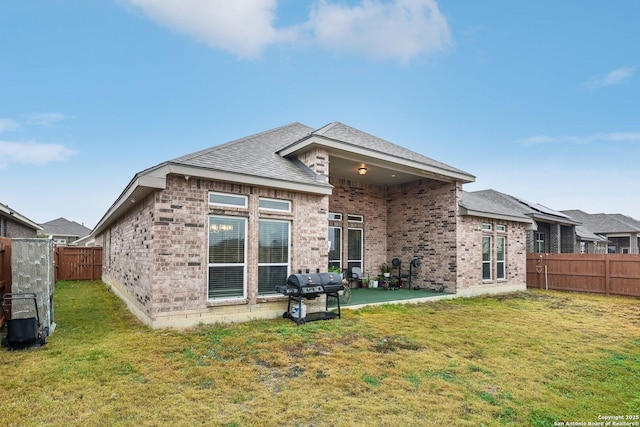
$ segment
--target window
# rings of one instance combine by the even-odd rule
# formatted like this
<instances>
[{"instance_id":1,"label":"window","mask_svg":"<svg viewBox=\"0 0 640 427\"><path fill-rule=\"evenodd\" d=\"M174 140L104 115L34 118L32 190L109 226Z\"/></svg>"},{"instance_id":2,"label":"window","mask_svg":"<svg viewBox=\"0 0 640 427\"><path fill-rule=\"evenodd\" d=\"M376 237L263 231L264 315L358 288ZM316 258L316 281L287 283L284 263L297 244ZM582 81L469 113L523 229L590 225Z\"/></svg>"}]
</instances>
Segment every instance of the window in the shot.
<instances>
[{"instance_id":1,"label":"window","mask_svg":"<svg viewBox=\"0 0 640 427\"><path fill-rule=\"evenodd\" d=\"M356 267L362 268L363 240L363 230L355 228L348 228L348 268L350 269Z\"/></svg>"},{"instance_id":2,"label":"window","mask_svg":"<svg viewBox=\"0 0 640 427\"><path fill-rule=\"evenodd\" d=\"M496 231L499 232L506 232L506 226L504 225L497 225L496 227Z\"/></svg>"},{"instance_id":3,"label":"window","mask_svg":"<svg viewBox=\"0 0 640 427\"><path fill-rule=\"evenodd\" d=\"M629 247L622 247L621 249L621 253L624 254L629 254L630 252L630 251Z\"/></svg>"},{"instance_id":4,"label":"window","mask_svg":"<svg viewBox=\"0 0 640 427\"><path fill-rule=\"evenodd\" d=\"M341 268L342 262L342 256L341 252L342 248L342 229L338 227L329 227L328 246L329 252L328 259L329 267L333 266L336 267Z\"/></svg>"},{"instance_id":5,"label":"window","mask_svg":"<svg viewBox=\"0 0 640 427\"><path fill-rule=\"evenodd\" d=\"M545 234L537 231L536 236L536 246L535 248L537 253L545 253Z\"/></svg>"},{"instance_id":6,"label":"window","mask_svg":"<svg viewBox=\"0 0 640 427\"><path fill-rule=\"evenodd\" d=\"M491 270L492 248L492 236L482 236L482 280L492 280Z\"/></svg>"},{"instance_id":7,"label":"window","mask_svg":"<svg viewBox=\"0 0 640 427\"><path fill-rule=\"evenodd\" d=\"M348 215L347 220L350 222L357 222L361 223L364 222L364 219L362 215Z\"/></svg>"},{"instance_id":8,"label":"window","mask_svg":"<svg viewBox=\"0 0 640 427\"><path fill-rule=\"evenodd\" d=\"M500 280L506 278L506 237L499 236L501 237L497 237L496 244L496 279Z\"/></svg>"},{"instance_id":9,"label":"window","mask_svg":"<svg viewBox=\"0 0 640 427\"><path fill-rule=\"evenodd\" d=\"M342 214L338 213L329 213L328 215L328 219L334 221L341 221L342 219Z\"/></svg>"},{"instance_id":10,"label":"window","mask_svg":"<svg viewBox=\"0 0 640 427\"><path fill-rule=\"evenodd\" d=\"M258 272L258 291L259 295L269 295L276 294L275 285L285 285L290 268L289 246L290 236L290 223L285 221L259 220L259 249Z\"/></svg>"},{"instance_id":11,"label":"window","mask_svg":"<svg viewBox=\"0 0 640 427\"><path fill-rule=\"evenodd\" d=\"M246 278L246 219L233 217L209 216L209 258L208 299L223 299L246 298L245 286Z\"/></svg>"},{"instance_id":12,"label":"window","mask_svg":"<svg viewBox=\"0 0 640 427\"><path fill-rule=\"evenodd\" d=\"M580 243L580 253L582 254L586 254L588 249L587 244L586 242L582 241Z\"/></svg>"},{"instance_id":13,"label":"window","mask_svg":"<svg viewBox=\"0 0 640 427\"><path fill-rule=\"evenodd\" d=\"M482 230L485 231L491 231L492 229L492 224L488 223L483 223L482 226Z\"/></svg>"},{"instance_id":14,"label":"window","mask_svg":"<svg viewBox=\"0 0 640 427\"><path fill-rule=\"evenodd\" d=\"M259 209L264 210L268 210L284 212L291 212L291 202L287 200L270 199L266 198L259 198Z\"/></svg>"},{"instance_id":15,"label":"window","mask_svg":"<svg viewBox=\"0 0 640 427\"><path fill-rule=\"evenodd\" d=\"M247 197L240 195L235 195L224 193L220 193L211 192L209 195L209 204L228 207L234 207L247 208Z\"/></svg>"}]
</instances>

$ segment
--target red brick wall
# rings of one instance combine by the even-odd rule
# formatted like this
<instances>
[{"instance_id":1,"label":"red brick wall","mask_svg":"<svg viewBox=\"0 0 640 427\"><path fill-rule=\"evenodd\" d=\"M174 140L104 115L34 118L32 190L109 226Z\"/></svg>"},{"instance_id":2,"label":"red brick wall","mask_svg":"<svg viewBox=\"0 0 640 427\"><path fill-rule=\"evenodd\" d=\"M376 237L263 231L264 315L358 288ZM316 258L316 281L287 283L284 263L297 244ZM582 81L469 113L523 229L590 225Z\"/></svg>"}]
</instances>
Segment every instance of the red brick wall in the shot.
<instances>
[{"instance_id":1,"label":"red brick wall","mask_svg":"<svg viewBox=\"0 0 640 427\"><path fill-rule=\"evenodd\" d=\"M458 230L458 288L463 289L475 286L492 284L505 283L516 285L526 284L526 224L471 216L460 216ZM492 261L492 281L482 281L482 238L483 234L482 227L484 223L492 224L492 231L487 234L493 236ZM497 257L496 246L496 236L506 236L507 240L506 259L506 278L502 280L495 280L496 275L495 266ZM506 233L496 231L496 225L506 225Z\"/></svg>"},{"instance_id":2,"label":"red brick wall","mask_svg":"<svg viewBox=\"0 0 640 427\"><path fill-rule=\"evenodd\" d=\"M445 286L447 292L456 292L457 260L457 233L456 229L458 210L458 195L461 190L459 184L428 180L422 180L389 188L387 195L388 227L387 240L388 244L387 259L399 258L403 265L403 271L408 271L409 263L413 258L419 258L422 262L420 267L416 269L417 278L412 281L412 285L423 287Z\"/></svg>"},{"instance_id":3,"label":"red brick wall","mask_svg":"<svg viewBox=\"0 0 640 427\"><path fill-rule=\"evenodd\" d=\"M235 301L231 304L254 305L258 303L257 279L258 273L258 218L291 220L291 269L293 273L300 269L327 269L327 227L328 197L242 185L168 175L166 189L152 194L117 221L101 237L104 242L104 275L107 281L117 285L137 307L151 319L178 313L191 314L215 310L217 305L207 301L208 251L208 215L234 215L248 218L247 300ZM248 209L209 207L208 196L210 191L224 192L248 196ZM267 213L258 211L258 197L292 200L292 213Z\"/></svg>"},{"instance_id":4,"label":"red brick wall","mask_svg":"<svg viewBox=\"0 0 640 427\"><path fill-rule=\"evenodd\" d=\"M358 181L336 178L331 178L330 183L335 187L329 203L329 211L333 213L340 213L344 216L342 222L331 222L332 226L343 227L343 268L347 267L348 252L347 241L347 231L349 227L363 229L364 246L363 259L363 271L372 278L379 274L379 266L383 263L388 262L386 250L387 242L387 223L386 188L381 186L368 185ZM348 223L347 214L363 215L364 223Z\"/></svg>"}]
</instances>

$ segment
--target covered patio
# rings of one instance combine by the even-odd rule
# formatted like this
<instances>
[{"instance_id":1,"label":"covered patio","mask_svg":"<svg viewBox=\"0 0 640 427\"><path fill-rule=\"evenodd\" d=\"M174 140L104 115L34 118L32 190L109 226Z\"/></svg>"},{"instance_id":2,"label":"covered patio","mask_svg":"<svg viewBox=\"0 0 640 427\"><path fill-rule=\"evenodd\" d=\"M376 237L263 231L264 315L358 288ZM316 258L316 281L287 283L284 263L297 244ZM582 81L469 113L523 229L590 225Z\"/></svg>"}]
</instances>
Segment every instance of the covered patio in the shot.
<instances>
[{"instance_id":1,"label":"covered patio","mask_svg":"<svg viewBox=\"0 0 640 427\"><path fill-rule=\"evenodd\" d=\"M357 288L351 290L351 298L347 301L341 300L341 307L344 308L356 309L371 305L379 305L397 303L414 303L439 300L442 299L449 299L455 297L456 293L438 292L428 289L418 289L420 290L407 289L387 290L383 288ZM338 308L334 299L329 299L329 308Z\"/></svg>"}]
</instances>

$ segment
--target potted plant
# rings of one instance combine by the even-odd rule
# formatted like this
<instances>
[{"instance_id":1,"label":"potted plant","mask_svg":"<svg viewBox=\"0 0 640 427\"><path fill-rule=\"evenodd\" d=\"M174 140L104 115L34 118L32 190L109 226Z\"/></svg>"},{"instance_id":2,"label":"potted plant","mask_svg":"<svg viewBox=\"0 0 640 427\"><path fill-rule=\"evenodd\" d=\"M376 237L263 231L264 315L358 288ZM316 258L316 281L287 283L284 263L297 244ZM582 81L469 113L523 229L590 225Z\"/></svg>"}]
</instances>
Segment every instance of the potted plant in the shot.
<instances>
[{"instance_id":1,"label":"potted plant","mask_svg":"<svg viewBox=\"0 0 640 427\"><path fill-rule=\"evenodd\" d=\"M380 267L381 274L386 278L390 277L391 273L391 267L385 263L382 263Z\"/></svg>"},{"instance_id":2,"label":"potted plant","mask_svg":"<svg viewBox=\"0 0 640 427\"><path fill-rule=\"evenodd\" d=\"M362 288L366 288L370 287L370 279L366 278L363 278L362 281Z\"/></svg>"}]
</instances>

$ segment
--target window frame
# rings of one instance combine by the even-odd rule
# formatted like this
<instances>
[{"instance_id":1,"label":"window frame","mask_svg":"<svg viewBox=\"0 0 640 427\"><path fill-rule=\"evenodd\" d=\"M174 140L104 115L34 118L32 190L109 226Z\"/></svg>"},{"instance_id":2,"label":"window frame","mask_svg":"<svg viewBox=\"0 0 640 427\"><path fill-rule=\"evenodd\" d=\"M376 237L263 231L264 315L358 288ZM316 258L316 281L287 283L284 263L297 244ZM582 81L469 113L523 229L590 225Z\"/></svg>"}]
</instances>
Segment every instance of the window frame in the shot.
<instances>
[{"instance_id":1,"label":"window frame","mask_svg":"<svg viewBox=\"0 0 640 427\"><path fill-rule=\"evenodd\" d=\"M506 260L507 254L507 240L506 236L497 236L496 239L496 280L506 280L507 276L506 268L507 266ZM502 259L500 259L499 242L502 242ZM502 263L502 277L500 274L500 266Z\"/></svg>"},{"instance_id":2,"label":"window frame","mask_svg":"<svg viewBox=\"0 0 640 427\"><path fill-rule=\"evenodd\" d=\"M260 211L269 211L274 212L291 213L292 211L292 203L290 200L261 197L260 196L258 203ZM282 203L287 205L287 209L280 209L273 207L266 207L260 206L263 201L266 202Z\"/></svg>"},{"instance_id":3,"label":"window frame","mask_svg":"<svg viewBox=\"0 0 640 427\"><path fill-rule=\"evenodd\" d=\"M286 256L287 258L286 263L280 262L273 263L265 262L260 262L260 253L261 247L260 242L260 238L258 238L258 297L267 297L282 296L274 290L271 292L260 292L260 285L261 278L260 273L260 267L264 267L275 266L279 267L286 266L286 272L281 284L285 284L287 278L291 271L291 234L292 226L291 221L263 218L258 219L258 235L260 235L260 228L263 223L279 223L287 225L287 239L286 246L287 252Z\"/></svg>"},{"instance_id":4,"label":"window frame","mask_svg":"<svg viewBox=\"0 0 640 427\"><path fill-rule=\"evenodd\" d=\"M348 227L347 231L347 265L350 271L354 267L358 267L363 270L364 260L364 229L357 227ZM360 253L360 259L355 259L351 257L351 251L349 251L350 233L352 231L359 231L360 233L359 245Z\"/></svg>"},{"instance_id":5,"label":"window frame","mask_svg":"<svg viewBox=\"0 0 640 427\"><path fill-rule=\"evenodd\" d=\"M493 279L493 236L488 234L483 234L482 237L482 281L485 282L492 281ZM486 246L488 249L488 253L487 260L485 260L485 238L489 240L489 244ZM485 277L485 266L488 265L488 276L490 277Z\"/></svg>"},{"instance_id":6,"label":"window frame","mask_svg":"<svg viewBox=\"0 0 640 427\"><path fill-rule=\"evenodd\" d=\"M341 269L342 267L343 250L342 246L343 242L343 228L338 226L328 226L329 232L333 229L339 231L339 241L336 242L336 246L339 251L339 259L334 259L328 258L328 267L335 266ZM328 240L328 253L330 255L332 246L331 245L332 240ZM328 239L330 239L334 236L329 233Z\"/></svg>"},{"instance_id":7,"label":"window frame","mask_svg":"<svg viewBox=\"0 0 640 427\"><path fill-rule=\"evenodd\" d=\"M546 253L546 246L545 233L541 232L536 232L535 239L535 247L536 253ZM540 244L542 244L542 250L540 250Z\"/></svg>"},{"instance_id":8,"label":"window frame","mask_svg":"<svg viewBox=\"0 0 640 427\"><path fill-rule=\"evenodd\" d=\"M364 217L363 215L355 214L348 214L347 216L347 220L348 222L357 223L364 223Z\"/></svg>"},{"instance_id":9,"label":"window frame","mask_svg":"<svg viewBox=\"0 0 640 427\"><path fill-rule=\"evenodd\" d=\"M208 215L207 252L207 301L210 302L237 300L242 300L247 298L247 272L248 250L247 240L248 232L248 219L244 217L221 215ZM236 220L241 221L243 225L243 235L244 241L243 262L241 263L213 263L209 261L211 256L211 231L212 225L211 220L217 218ZM242 295L219 297L211 297L211 288L210 277L212 268L237 267L242 266Z\"/></svg>"},{"instance_id":10,"label":"window frame","mask_svg":"<svg viewBox=\"0 0 640 427\"><path fill-rule=\"evenodd\" d=\"M210 191L208 194L208 204L211 206L229 207L233 208L248 209L248 196L244 195L228 193ZM229 198L234 199L238 199L243 201L243 205L237 204L225 203L212 201L212 196L220 196Z\"/></svg>"}]
</instances>

